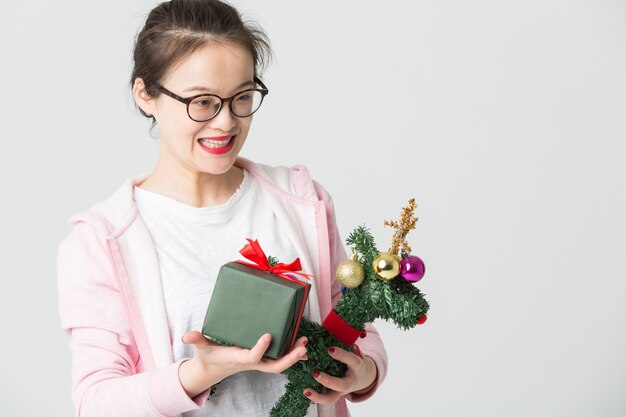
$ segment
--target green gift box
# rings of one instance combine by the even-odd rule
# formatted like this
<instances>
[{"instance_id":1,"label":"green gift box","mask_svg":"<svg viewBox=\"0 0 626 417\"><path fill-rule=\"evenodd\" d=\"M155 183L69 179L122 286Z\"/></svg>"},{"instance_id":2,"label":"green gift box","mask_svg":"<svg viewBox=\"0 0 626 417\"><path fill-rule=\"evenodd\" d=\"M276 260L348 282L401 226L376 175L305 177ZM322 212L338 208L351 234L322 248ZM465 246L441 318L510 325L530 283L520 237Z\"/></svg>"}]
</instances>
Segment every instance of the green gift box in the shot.
<instances>
[{"instance_id":1,"label":"green gift box","mask_svg":"<svg viewBox=\"0 0 626 417\"><path fill-rule=\"evenodd\" d=\"M207 311L202 329L203 334L211 338L248 349L252 348L263 334L268 333L272 335L271 343L264 355L275 359L284 355L292 348L311 284L292 278L286 278L270 271L236 262L230 262L223 265L220 269ZM283 275L291 271L282 270Z\"/></svg>"}]
</instances>

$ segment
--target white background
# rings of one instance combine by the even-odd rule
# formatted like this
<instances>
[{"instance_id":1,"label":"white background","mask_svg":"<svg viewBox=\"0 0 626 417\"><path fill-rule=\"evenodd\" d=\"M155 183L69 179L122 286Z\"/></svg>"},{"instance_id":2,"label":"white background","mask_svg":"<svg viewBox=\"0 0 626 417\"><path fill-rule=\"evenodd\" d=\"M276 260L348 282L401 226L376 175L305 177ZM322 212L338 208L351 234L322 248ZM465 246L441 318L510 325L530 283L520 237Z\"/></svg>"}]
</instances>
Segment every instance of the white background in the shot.
<instances>
[{"instance_id":1,"label":"white background","mask_svg":"<svg viewBox=\"0 0 626 417\"><path fill-rule=\"evenodd\" d=\"M396 1L234 2L247 18L256 20L269 34L276 57L263 77L271 92L254 122L242 155L260 162L285 165L303 163L334 197L340 230L344 237L359 224L369 225L381 248L390 243L391 233L382 220L397 218L408 198L416 197L418 225L408 238L414 253L424 259L428 271L419 285L431 304L428 323L406 333L385 322L377 322L389 355L388 379L370 401L348 405L354 417L390 415L434 417L463 416L617 417L626 415L626 143L626 3L622 1L439 1ZM0 0L0 78L2 82L0 173L2 197L0 305L0 414L4 416L72 416L69 339L60 329L56 292L56 248L67 232L67 218L109 196L125 178L154 168L159 144L148 135L148 122L133 108L129 87L132 41L154 1L115 1L11 2Z\"/></svg>"}]
</instances>

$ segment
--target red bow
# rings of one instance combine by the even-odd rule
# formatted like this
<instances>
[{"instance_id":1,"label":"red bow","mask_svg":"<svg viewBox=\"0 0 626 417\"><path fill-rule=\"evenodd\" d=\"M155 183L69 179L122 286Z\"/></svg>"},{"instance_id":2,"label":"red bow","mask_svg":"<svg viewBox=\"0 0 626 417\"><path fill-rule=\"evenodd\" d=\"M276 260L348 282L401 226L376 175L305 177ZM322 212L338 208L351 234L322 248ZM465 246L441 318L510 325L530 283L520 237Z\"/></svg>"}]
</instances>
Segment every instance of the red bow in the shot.
<instances>
[{"instance_id":1,"label":"red bow","mask_svg":"<svg viewBox=\"0 0 626 417\"><path fill-rule=\"evenodd\" d=\"M242 248L240 252L244 257L254 262L255 263L250 263L239 260L234 261L236 262L262 270L268 271L276 275L290 280L295 282L299 282L298 280L286 274L288 273L292 273L300 275L309 280L314 276L299 271L302 269L299 258L297 258L289 264L279 263L271 267L267 257L261 248L257 240L246 238L249 243Z\"/></svg>"}]
</instances>

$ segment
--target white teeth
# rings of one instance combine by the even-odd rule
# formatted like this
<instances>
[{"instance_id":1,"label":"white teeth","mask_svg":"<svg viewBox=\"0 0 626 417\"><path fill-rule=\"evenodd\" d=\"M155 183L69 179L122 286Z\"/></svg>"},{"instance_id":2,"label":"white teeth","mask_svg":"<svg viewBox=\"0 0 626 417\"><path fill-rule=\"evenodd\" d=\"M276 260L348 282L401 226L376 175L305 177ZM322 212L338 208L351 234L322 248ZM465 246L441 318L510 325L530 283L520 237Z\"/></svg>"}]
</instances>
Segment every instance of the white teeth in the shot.
<instances>
[{"instance_id":1,"label":"white teeth","mask_svg":"<svg viewBox=\"0 0 626 417\"><path fill-rule=\"evenodd\" d=\"M233 136L232 136L227 140L222 140L220 141L216 140L204 139L204 138L199 140L203 145L209 148L219 148L227 146L230 142L232 140Z\"/></svg>"}]
</instances>

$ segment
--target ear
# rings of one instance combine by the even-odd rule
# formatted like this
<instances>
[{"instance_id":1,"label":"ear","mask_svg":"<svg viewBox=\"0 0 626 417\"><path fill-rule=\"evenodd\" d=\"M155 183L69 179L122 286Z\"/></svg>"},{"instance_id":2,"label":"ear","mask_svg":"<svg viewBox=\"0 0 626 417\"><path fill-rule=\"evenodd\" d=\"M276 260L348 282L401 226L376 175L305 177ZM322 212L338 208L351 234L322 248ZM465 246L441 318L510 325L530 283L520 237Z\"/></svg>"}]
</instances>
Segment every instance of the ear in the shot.
<instances>
[{"instance_id":1,"label":"ear","mask_svg":"<svg viewBox=\"0 0 626 417\"><path fill-rule=\"evenodd\" d=\"M136 77L135 80L132 91L133 91L133 97L136 103L140 108L143 112L150 116L154 115L153 107L154 109L154 101L151 97L146 90L145 85L143 79Z\"/></svg>"}]
</instances>

